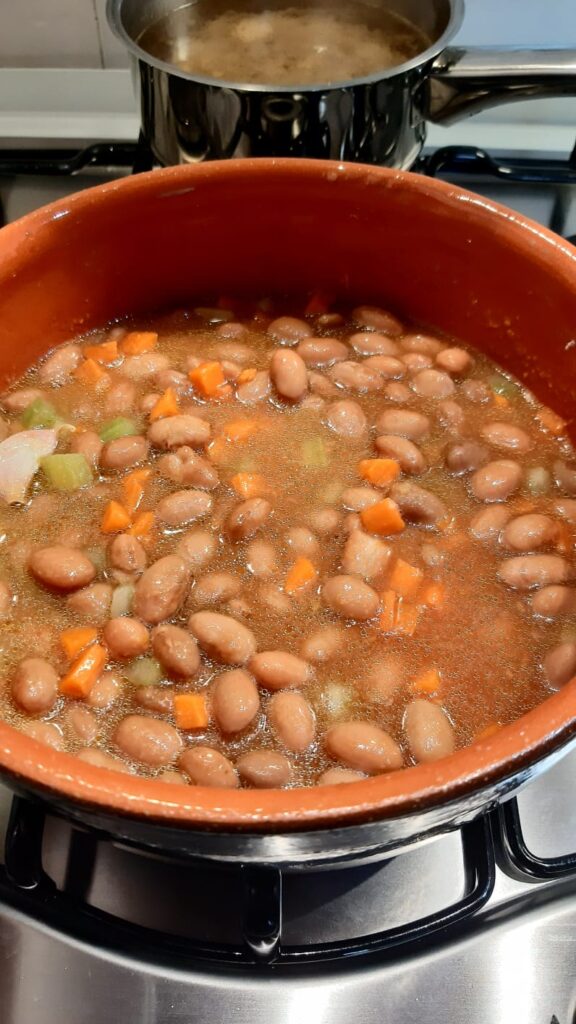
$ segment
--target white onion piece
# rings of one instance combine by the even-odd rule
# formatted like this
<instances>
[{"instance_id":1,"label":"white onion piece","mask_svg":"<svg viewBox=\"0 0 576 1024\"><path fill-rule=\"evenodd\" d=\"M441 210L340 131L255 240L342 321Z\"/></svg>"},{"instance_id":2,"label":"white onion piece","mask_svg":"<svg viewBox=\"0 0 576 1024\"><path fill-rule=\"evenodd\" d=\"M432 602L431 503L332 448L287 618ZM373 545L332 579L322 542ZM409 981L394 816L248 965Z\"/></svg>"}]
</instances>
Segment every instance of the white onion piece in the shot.
<instances>
[{"instance_id":1,"label":"white onion piece","mask_svg":"<svg viewBox=\"0 0 576 1024\"><path fill-rule=\"evenodd\" d=\"M53 453L58 445L58 431L51 429L33 429L13 434L0 443L0 496L8 503L24 502L30 484L39 467L39 459Z\"/></svg>"}]
</instances>

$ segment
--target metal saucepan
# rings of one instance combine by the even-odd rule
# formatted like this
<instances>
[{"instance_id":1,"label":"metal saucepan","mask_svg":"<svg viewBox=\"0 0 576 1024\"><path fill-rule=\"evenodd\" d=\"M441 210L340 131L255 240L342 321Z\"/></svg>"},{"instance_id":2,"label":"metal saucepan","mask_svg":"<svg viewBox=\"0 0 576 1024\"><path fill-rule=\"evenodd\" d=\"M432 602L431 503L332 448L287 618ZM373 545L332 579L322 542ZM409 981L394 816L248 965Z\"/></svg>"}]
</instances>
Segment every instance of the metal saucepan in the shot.
<instances>
[{"instance_id":1,"label":"metal saucepan","mask_svg":"<svg viewBox=\"0 0 576 1024\"><path fill-rule=\"evenodd\" d=\"M160 163L166 165L234 157L290 156L339 159L399 168L412 167L425 141L427 120L446 124L495 104L545 96L576 95L576 50L464 49L447 45L460 27L464 11L463 0L370 0L401 16L423 31L433 42L425 51L403 65L359 79L309 86L250 85L204 78L179 70L176 66L154 58L138 43L143 31L158 19L182 10L181 0L108 0L107 16L115 33L130 51L139 99L143 134ZM286 0L266 0L266 8L285 4ZM290 0L290 8L310 1ZM248 0L234 0L234 9Z\"/></svg>"},{"instance_id":2,"label":"metal saucepan","mask_svg":"<svg viewBox=\"0 0 576 1024\"><path fill-rule=\"evenodd\" d=\"M0 231L0 388L58 342L125 314L213 300L220 294L334 293L344 301L380 302L403 316L474 344L524 379L530 389L574 424L576 313L576 249L517 214L454 187L413 174L327 161L264 160L219 162L156 171L82 192L31 214ZM214 789L173 785L98 768L51 749L0 721L0 771L17 790L39 794L72 817L128 839L214 858L294 863L371 855L383 848L392 849L473 817L479 810L507 795L567 749L576 735L576 679L516 723L446 759L348 785L271 791Z\"/></svg>"}]
</instances>

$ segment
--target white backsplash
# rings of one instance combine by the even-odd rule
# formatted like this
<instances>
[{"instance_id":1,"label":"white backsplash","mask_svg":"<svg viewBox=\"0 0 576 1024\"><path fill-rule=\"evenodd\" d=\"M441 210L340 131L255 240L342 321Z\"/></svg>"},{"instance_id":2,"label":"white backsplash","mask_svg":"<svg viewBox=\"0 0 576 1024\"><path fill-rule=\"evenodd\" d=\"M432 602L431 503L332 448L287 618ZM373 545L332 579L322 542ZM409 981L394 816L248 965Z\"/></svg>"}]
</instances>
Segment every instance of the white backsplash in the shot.
<instances>
[{"instance_id":1,"label":"white backsplash","mask_svg":"<svg viewBox=\"0 0 576 1024\"><path fill-rule=\"evenodd\" d=\"M127 62L122 48L107 27L105 16L106 0L0 0L0 67L118 68L126 66ZM576 0L468 0L465 23L458 37L459 41L477 45L500 44L554 46L569 45L576 46Z\"/></svg>"}]
</instances>

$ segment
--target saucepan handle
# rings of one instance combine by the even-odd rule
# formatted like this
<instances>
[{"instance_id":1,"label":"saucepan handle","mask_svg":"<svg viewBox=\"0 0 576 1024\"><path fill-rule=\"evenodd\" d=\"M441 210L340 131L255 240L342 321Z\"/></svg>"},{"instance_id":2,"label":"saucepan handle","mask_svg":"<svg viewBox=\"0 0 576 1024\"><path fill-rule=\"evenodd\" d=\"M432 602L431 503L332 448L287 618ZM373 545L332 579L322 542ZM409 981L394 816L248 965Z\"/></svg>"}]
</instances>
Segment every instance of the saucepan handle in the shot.
<instances>
[{"instance_id":1,"label":"saucepan handle","mask_svg":"<svg viewBox=\"0 0 576 1024\"><path fill-rule=\"evenodd\" d=\"M492 106L519 100L564 96L576 96L576 50L554 49L531 50L514 48L466 48L452 47L444 50L433 64L427 82L426 115L432 122L448 124Z\"/></svg>"}]
</instances>

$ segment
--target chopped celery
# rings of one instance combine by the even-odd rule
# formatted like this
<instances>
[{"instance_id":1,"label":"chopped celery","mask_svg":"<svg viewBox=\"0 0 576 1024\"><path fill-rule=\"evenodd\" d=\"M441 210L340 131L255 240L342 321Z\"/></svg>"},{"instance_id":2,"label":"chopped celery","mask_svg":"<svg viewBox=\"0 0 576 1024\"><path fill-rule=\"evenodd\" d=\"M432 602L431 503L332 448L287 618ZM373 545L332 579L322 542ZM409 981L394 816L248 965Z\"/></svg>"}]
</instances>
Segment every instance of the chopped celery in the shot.
<instances>
[{"instance_id":1,"label":"chopped celery","mask_svg":"<svg viewBox=\"0 0 576 1024\"><path fill-rule=\"evenodd\" d=\"M195 314L202 319L212 324L218 324L232 321L234 317L233 311L216 308L198 307L193 310Z\"/></svg>"},{"instance_id":2,"label":"chopped celery","mask_svg":"<svg viewBox=\"0 0 576 1024\"><path fill-rule=\"evenodd\" d=\"M38 397L27 406L22 414L21 421L23 425L26 429L39 428L51 428L63 422L62 421L52 404L46 401L42 398Z\"/></svg>"},{"instance_id":3,"label":"chopped celery","mask_svg":"<svg viewBox=\"0 0 576 1024\"><path fill-rule=\"evenodd\" d=\"M132 604L134 593L134 585L127 584L116 587L113 593L110 612L111 618L114 618L129 614L132 609Z\"/></svg>"},{"instance_id":4,"label":"chopped celery","mask_svg":"<svg viewBox=\"0 0 576 1024\"><path fill-rule=\"evenodd\" d=\"M342 684L330 682L324 687L322 697L322 702L326 711L329 716L337 718L341 717L348 711L351 698L350 690Z\"/></svg>"},{"instance_id":5,"label":"chopped celery","mask_svg":"<svg viewBox=\"0 0 576 1024\"><path fill-rule=\"evenodd\" d=\"M157 685L161 680L163 676L163 672L160 663L154 658L144 658L136 659L129 664L123 673L129 681L134 685L141 686L146 686Z\"/></svg>"},{"instance_id":6,"label":"chopped celery","mask_svg":"<svg viewBox=\"0 0 576 1024\"><path fill-rule=\"evenodd\" d=\"M487 381L488 385L493 392L509 399L513 399L518 398L520 391L518 384L517 384L502 374L497 373L490 376Z\"/></svg>"},{"instance_id":7,"label":"chopped celery","mask_svg":"<svg viewBox=\"0 0 576 1024\"><path fill-rule=\"evenodd\" d=\"M535 496L548 494L551 486L551 474L545 467L539 466L530 468L527 473L526 478L527 488L530 494Z\"/></svg>"},{"instance_id":8,"label":"chopped celery","mask_svg":"<svg viewBox=\"0 0 576 1024\"><path fill-rule=\"evenodd\" d=\"M301 448L303 465L307 468L326 468L330 465L324 442L321 437L317 436L303 441Z\"/></svg>"},{"instance_id":9,"label":"chopped celery","mask_svg":"<svg viewBox=\"0 0 576 1024\"><path fill-rule=\"evenodd\" d=\"M139 434L140 430L136 423L131 419L124 417L118 417L104 423L99 432L100 439L105 443L127 436L133 436Z\"/></svg>"},{"instance_id":10,"label":"chopped celery","mask_svg":"<svg viewBox=\"0 0 576 1024\"><path fill-rule=\"evenodd\" d=\"M40 465L43 472L52 488L59 491L74 491L92 483L93 478L91 469L84 455L77 453L70 453L66 454L56 454L45 456L40 459Z\"/></svg>"}]
</instances>

